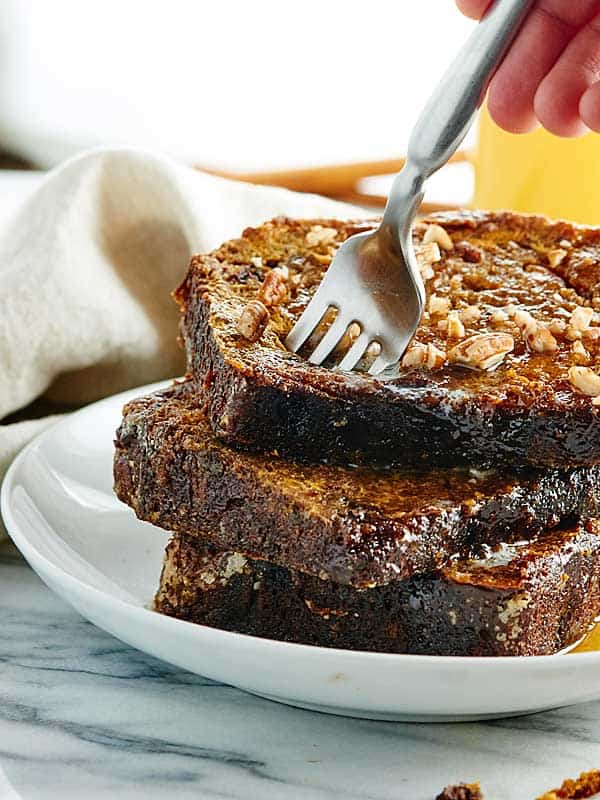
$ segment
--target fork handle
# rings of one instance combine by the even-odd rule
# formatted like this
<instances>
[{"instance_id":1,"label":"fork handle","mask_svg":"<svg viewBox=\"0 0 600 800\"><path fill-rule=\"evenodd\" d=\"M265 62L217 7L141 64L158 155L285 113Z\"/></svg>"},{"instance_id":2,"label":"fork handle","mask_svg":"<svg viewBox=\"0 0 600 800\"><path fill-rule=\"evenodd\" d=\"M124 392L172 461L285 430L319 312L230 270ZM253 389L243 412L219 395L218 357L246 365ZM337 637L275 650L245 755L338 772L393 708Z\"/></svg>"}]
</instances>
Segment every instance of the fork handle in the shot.
<instances>
[{"instance_id":1,"label":"fork handle","mask_svg":"<svg viewBox=\"0 0 600 800\"><path fill-rule=\"evenodd\" d=\"M448 69L423 110L411 134L408 147L408 161L423 180L436 171L448 161L458 148L467 133L484 98L489 82L530 10L535 0L496 0L477 26Z\"/></svg>"}]
</instances>

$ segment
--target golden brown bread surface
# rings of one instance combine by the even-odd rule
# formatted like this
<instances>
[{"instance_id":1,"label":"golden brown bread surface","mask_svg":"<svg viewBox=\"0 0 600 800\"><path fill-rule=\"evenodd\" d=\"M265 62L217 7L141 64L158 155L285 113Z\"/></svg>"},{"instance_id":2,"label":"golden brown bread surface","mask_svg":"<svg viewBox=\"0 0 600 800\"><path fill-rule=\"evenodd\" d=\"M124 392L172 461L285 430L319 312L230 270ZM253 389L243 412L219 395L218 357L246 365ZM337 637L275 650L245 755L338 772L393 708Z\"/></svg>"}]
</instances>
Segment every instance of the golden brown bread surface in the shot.
<instances>
[{"instance_id":1,"label":"golden brown bread surface","mask_svg":"<svg viewBox=\"0 0 600 800\"><path fill-rule=\"evenodd\" d=\"M176 294L182 310L182 334L194 380L207 392L210 423L219 437L253 449L276 450L311 460L362 460L521 466L593 464L600 460L600 410L592 398L600 393L600 330L596 308L600 303L600 229L583 228L538 217L504 213L463 212L438 215L416 226L415 237L427 281L428 309L403 363L381 378L308 365L302 356L287 352L282 341L306 306L341 240L373 223L282 219L245 231L242 238L227 243L209 255L194 257L187 278ZM256 342L238 332L243 311L262 297L268 312L268 325ZM268 293L275 270L285 290Z\"/></svg>"}]
</instances>

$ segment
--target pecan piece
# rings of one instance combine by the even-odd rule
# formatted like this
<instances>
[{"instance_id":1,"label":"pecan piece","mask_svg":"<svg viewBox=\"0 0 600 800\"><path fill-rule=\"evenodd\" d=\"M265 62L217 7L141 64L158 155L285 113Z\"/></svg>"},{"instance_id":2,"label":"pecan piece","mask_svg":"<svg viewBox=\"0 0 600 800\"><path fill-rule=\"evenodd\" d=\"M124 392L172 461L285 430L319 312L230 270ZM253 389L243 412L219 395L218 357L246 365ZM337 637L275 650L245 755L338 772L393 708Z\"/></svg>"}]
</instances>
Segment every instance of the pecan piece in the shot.
<instances>
[{"instance_id":1,"label":"pecan piece","mask_svg":"<svg viewBox=\"0 0 600 800\"><path fill-rule=\"evenodd\" d=\"M465 329L457 311L450 311L447 320L447 336L450 338L462 338L465 334Z\"/></svg>"},{"instance_id":2,"label":"pecan piece","mask_svg":"<svg viewBox=\"0 0 600 800\"><path fill-rule=\"evenodd\" d=\"M237 324L237 331L246 339L251 342L259 341L266 327L270 317L268 310L262 302L256 300L250 302L244 307Z\"/></svg>"},{"instance_id":3,"label":"pecan piece","mask_svg":"<svg viewBox=\"0 0 600 800\"><path fill-rule=\"evenodd\" d=\"M509 315L502 309L496 309L490 316L490 322L493 324L501 324L509 320Z\"/></svg>"},{"instance_id":4,"label":"pecan piece","mask_svg":"<svg viewBox=\"0 0 600 800\"><path fill-rule=\"evenodd\" d=\"M441 255L438 243L432 242L427 244L421 244L415 245L415 253L419 267L422 279L425 281L431 279L435 274L432 268L432 264L441 260Z\"/></svg>"},{"instance_id":5,"label":"pecan piece","mask_svg":"<svg viewBox=\"0 0 600 800\"><path fill-rule=\"evenodd\" d=\"M549 251L547 255L548 262L551 268L554 268L560 265L567 255L567 251L561 248L557 248Z\"/></svg>"},{"instance_id":6,"label":"pecan piece","mask_svg":"<svg viewBox=\"0 0 600 800\"><path fill-rule=\"evenodd\" d=\"M462 322L466 325L472 325L480 319L481 315L481 311L478 305L468 305L467 307L460 311L460 318Z\"/></svg>"},{"instance_id":7,"label":"pecan piece","mask_svg":"<svg viewBox=\"0 0 600 800\"><path fill-rule=\"evenodd\" d=\"M425 232L423 239L423 244L436 243L441 248L448 251L452 250L454 247L453 241L445 229L440 224L429 224Z\"/></svg>"},{"instance_id":8,"label":"pecan piece","mask_svg":"<svg viewBox=\"0 0 600 800\"><path fill-rule=\"evenodd\" d=\"M458 242L455 246L456 253L465 261L469 263L481 263L483 256L481 249L468 241L463 240Z\"/></svg>"},{"instance_id":9,"label":"pecan piece","mask_svg":"<svg viewBox=\"0 0 600 800\"><path fill-rule=\"evenodd\" d=\"M307 233L305 238L306 244L310 247L316 247L324 245L331 245L335 243L338 232L335 228L326 227L319 225L314 225Z\"/></svg>"},{"instance_id":10,"label":"pecan piece","mask_svg":"<svg viewBox=\"0 0 600 800\"><path fill-rule=\"evenodd\" d=\"M557 342L550 330L543 325L537 322L533 316L528 311L521 309L517 309L514 314L514 321L520 329L523 336L529 348L536 352L554 352L557 348Z\"/></svg>"},{"instance_id":11,"label":"pecan piece","mask_svg":"<svg viewBox=\"0 0 600 800\"><path fill-rule=\"evenodd\" d=\"M569 369L568 374L569 380L574 387L581 393L594 397L600 396L600 375L596 374L591 368L583 366L574 366Z\"/></svg>"},{"instance_id":12,"label":"pecan piece","mask_svg":"<svg viewBox=\"0 0 600 800\"><path fill-rule=\"evenodd\" d=\"M557 341L548 328L547 328L542 325L538 325L535 331L527 335L526 340L530 349L538 353L553 352L557 350Z\"/></svg>"},{"instance_id":13,"label":"pecan piece","mask_svg":"<svg viewBox=\"0 0 600 800\"><path fill-rule=\"evenodd\" d=\"M513 350L514 346L513 336L503 333L486 333L474 335L464 340L448 351L447 355L449 362L474 369L485 370L493 369L501 363L507 354Z\"/></svg>"},{"instance_id":14,"label":"pecan piece","mask_svg":"<svg viewBox=\"0 0 600 800\"><path fill-rule=\"evenodd\" d=\"M594 316L594 311L591 307L576 306L572 312L569 323L572 328L576 331L583 332L589 328Z\"/></svg>"},{"instance_id":15,"label":"pecan piece","mask_svg":"<svg viewBox=\"0 0 600 800\"><path fill-rule=\"evenodd\" d=\"M574 362L579 365L585 365L589 363L590 359L589 353L587 351L581 340L577 340L573 342L571 347L571 351Z\"/></svg>"},{"instance_id":16,"label":"pecan piece","mask_svg":"<svg viewBox=\"0 0 600 800\"><path fill-rule=\"evenodd\" d=\"M287 299L288 295L288 287L284 272L278 268L274 268L268 272L261 286L259 294L259 300L267 307L271 307L279 305Z\"/></svg>"},{"instance_id":17,"label":"pecan piece","mask_svg":"<svg viewBox=\"0 0 600 800\"><path fill-rule=\"evenodd\" d=\"M441 350L433 344L430 343L426 345L418 343L411 346L406 352L402 360L401 364L403 368L420 367L426 367L431 370L439 369L444 364L446 357L445 352Z\"/></svg>"},{"instance_id":18,"label":"pecan piece","mask_svg":"<svg viewBox=\"0 0 600 800\"><path fill-rule=\"evenodd\" d=\"M451 310L451 303L450 299L436 294L432 294L429 299L428 304L428 309L431 314L440 315L445 315Z\"/></svg>"}]
</instances>

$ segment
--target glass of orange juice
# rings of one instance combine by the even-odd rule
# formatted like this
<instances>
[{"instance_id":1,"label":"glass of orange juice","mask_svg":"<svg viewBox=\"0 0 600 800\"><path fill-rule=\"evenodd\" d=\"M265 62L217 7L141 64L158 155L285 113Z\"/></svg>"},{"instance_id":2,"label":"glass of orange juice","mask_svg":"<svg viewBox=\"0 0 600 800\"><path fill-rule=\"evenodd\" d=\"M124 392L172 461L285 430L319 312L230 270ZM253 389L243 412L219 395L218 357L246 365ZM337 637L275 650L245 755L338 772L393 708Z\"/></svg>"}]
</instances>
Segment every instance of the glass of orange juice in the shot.
<instances>
[{"instance_id":1,"label":"glass of orange juice","mask_svg":"<svg viewBox=\"0 0 600 800\"><path fill-rule=\"evenodd\" d=\"M541 129L525 135L509 134L494 124L484 108L480 114L477 146L474 155L475 177L474 207L488 209L505 209L546 214L551 217L568 219L584 224L600 225L600 134L590 133L578 139L565 139L557 137Z\"/></svg>"}]
</instances>

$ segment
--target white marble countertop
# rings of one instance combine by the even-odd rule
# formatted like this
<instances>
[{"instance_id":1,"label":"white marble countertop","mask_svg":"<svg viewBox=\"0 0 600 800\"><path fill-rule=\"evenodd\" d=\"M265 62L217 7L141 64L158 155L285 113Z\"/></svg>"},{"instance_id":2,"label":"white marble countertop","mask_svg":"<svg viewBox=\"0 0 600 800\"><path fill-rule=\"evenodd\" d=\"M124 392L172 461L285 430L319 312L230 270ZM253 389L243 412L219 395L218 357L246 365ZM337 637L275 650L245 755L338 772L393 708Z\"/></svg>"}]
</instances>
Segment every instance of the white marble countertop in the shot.
<instances>
[{"instance_id":1,"label":"white marble countertop","mask_svg":"<svg viewBox=\"0 0 600 800\"><path fill-rule=\"evenodd\" d=\"M121 800L171 798L267 800L432 800L446 783L480 779L487 800L530 800L568 777L600 765L600 702L509 720L470 724L434 725L371 722L324 715L285 707L180 671L132 649L92 626L46 589L9 544L0 547L0 800L24 800L117 798Z\"/></svg>"}]
</instances>

